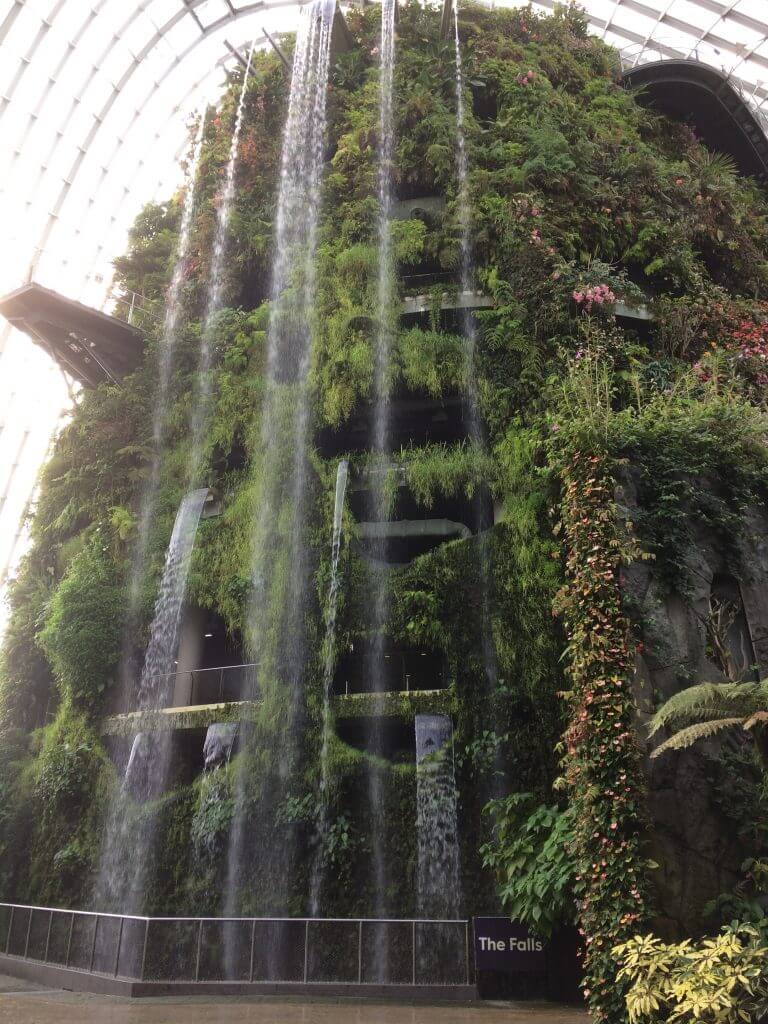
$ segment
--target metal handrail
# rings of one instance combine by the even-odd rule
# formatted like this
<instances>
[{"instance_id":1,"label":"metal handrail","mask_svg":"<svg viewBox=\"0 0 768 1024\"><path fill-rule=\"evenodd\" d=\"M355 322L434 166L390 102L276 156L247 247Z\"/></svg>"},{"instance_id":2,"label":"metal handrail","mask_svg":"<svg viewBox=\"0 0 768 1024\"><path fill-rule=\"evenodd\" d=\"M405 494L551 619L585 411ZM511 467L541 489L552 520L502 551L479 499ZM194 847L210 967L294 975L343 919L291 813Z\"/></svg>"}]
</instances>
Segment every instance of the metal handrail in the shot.
<instances>
[{"instance_id":1,"label":"metal handrail","mask_svg":"<svg viewBox=\"0 0 768 1024\"><path fill-rule=\"evenodd\" d=\"M70 908L9 903L0 901L0 906L10 909L35 911L140 921L181 923L188 922L249 922L324 923L374 923L397 924L409 923L436 925L443 924L467 924L467 918L427 918L347 917L275 916L155 916L117 913L104 911L79 910Z\"/></svg>"},{"instance_id":2,"label":"metal handrail","mask_svg":"<svg viewBox=\"0 0 768 1024\"><path fill-rule=\"evenodd\" d=\"M275 983L272 977L254 978L254 960L257 924L279 923L304 926L303 982L292 979L294 983L380 985L403 983L399 978L390 982L377 978L371 981L363 981L363 925L407 926L410 931L411 984L415 986L436 984L434 980L418 980L417 957L417 926L452 926L464 929L455 936L463 949L456 962L462 981L438 982L448 988L471 983L469 920L465 918L434 919L430 918L250 917L194 917L150 916L9 903L0 901L0 909L10 910L4 946L5 956L34 963L63 965L66 969L102 976L123 977L130 980L145 980L150 931L152 924L197 925L194 960L191 955L184 965L187 972L197 982L222 980L217 972L210 978L201 977L203 925L250 924L250 964L247 981L253 984L254 980ZM357 968L356 977L326 979L310 978L311 926L324 924L357 926ZM89 936L90 950L86 952L87 968L71 965L73 932L76 918L95 919L93 934ZM48 916L45 950L42 956L29 956L33 916L36 912ZM61 915L68 924L65 953L62 958L49 958L54 915ZM23 946L23 954L11 953L11 944L15 913L29 912ZM98 951L99 922L104 919L120 922L116 943L112 944L108 939ZM136 922L143 926L143 932L134 937L132 946L124 946L125 922ZM126 974L119 974L123 955L129 956L136 967ZM106 955L110 967L108 971L94 969L97 950L102 958ZM166 982L174 978L161 976L154 979ZM234 980L246 981L243 977Z\"/></svg>"}]
</instances>

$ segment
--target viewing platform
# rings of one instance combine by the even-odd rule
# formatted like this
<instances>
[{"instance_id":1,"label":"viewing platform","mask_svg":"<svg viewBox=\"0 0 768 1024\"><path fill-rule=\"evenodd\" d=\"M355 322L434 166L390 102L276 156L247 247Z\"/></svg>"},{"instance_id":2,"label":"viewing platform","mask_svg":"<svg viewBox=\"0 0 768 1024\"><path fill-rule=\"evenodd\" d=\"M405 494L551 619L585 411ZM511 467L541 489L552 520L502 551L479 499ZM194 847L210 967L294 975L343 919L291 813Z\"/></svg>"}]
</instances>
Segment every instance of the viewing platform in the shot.
<instances>
[{"instance_id":1,"label":"viewing platform","mask_svg":"<svg viewBox=\"0 0 768 1024\"><path fill-rule=\"evenodd\" d=\"M482 308L489 308L494 306L494 300L480 291L460 291L456 292L444 291L440 299L440 311L461 310L470 310ZM434 297L428 293L404 297L402 315L407 316L429 312L433 309Z\"/></svg>"},{"instance_id":2,"label":"viewing platform","mask_svg":"<svg viewBox=\"0 0 768 1024\"><path fill-rule=\"evenodd\" d=\"M731 156L742 174L751 175L764 183L768 180L768 140L764 118L742 93L738 82L715 67L695 59L674 59L659 51L660 59L638 62L624 70L623 83L636 91L637 101L673 119L692 126L708 147ZM654 52L651 45L642 56Z\"/></svg>"},{"instance_id":3,"label":"viewing platform","mask_svg":"<svg viewBox=\"0 0 768 1024\"><path fill-rule=\"evenodd\" d=\"M65 297L36 283L29 283L0 299L0 313L15 327L26 334L56 360L62 371L86 386L107 382L116 383L139 366L144 350L144 334L130 323Z\"/></svg>"},{"instance_id":4,"label":"viewing platform","mask_svg":"<svg viewBox=\"0 0 768 1024\"><path fill-rule=\"evenodd\" d=\"M236 701L124 713L106 718L102 724L101 735L123 738L132 737L138 733L149 733L204 730L212 725L255 721L261 702L257 701ZM453 708L454 698L450 690L401 691L380 693L355 693L333 696L332 707L336 719L345 720L369 717L398 718L404 721L412 721L416 715L432 713L450 714Z\"/></svg>"}]
</instances>

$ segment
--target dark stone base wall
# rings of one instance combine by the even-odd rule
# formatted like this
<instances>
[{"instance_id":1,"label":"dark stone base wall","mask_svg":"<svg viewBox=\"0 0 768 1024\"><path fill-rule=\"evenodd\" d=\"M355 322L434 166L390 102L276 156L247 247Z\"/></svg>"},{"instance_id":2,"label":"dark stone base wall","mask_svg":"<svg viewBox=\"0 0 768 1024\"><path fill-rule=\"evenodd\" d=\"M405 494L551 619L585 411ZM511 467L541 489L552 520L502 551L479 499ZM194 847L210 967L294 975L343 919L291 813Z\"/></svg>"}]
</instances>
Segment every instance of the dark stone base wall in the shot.
<instances>
[{"instance_id":1,"label":"dark stone base wall","mask_svg":"<svg viewBox=\"0 0 768 1024\"><path fill-rule=\"evenodd\" d=\"M648 809L652 827L650 856L659 866L652 874L656 889L657 931L669 940L711 929L714 919L705 914L706 904L730 890L744 877L739 867L746 858L761 853L749 839L740 835L736 801L746 786L758 784L759 772L750 770L750 739L733 731L720 739L700 741L689 750L667 753L646 762L648 785ZM654 711L668 698L693 683L722 681L726 678L717 664L707 657L707 620L713 579L731 576L737 601L740 597L760 679L768 675L768 518L762 510L750 510L742 534L730 548L708 531L699 529L687 557L687 593L673 592L662 580L653 562L634 562L623 571L622 585L629 614L643 643L636 656L635 691L639 740L648 752L660 741L647 739L647 724ZM618 496L630 521L636 513L626 489Z\"/></svg>"}]
</instances>

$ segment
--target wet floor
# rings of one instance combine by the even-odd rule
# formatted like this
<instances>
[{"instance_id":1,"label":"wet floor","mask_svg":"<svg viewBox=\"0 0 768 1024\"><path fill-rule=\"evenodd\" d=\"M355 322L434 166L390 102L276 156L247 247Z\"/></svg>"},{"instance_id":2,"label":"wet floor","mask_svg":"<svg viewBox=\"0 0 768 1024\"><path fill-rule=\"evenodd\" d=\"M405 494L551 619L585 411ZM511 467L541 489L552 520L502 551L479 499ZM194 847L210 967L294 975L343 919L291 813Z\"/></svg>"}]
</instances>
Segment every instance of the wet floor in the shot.
<instances>
[{"instance_id":1,"label":"wet floor","mask_svg":"<svg viewBox=\"0 0 768 1024\"><path fill-rule=\"evenodd\" d=\"M587 1016L581 1010L528 1003L463 1006L441 1005L420 1007L373 1003L266 999L250 997L200 997L156 998L132 1000L41 989L23 982L0 978L0 1024L586 1024Z\"/></svg>"}]
</instances>

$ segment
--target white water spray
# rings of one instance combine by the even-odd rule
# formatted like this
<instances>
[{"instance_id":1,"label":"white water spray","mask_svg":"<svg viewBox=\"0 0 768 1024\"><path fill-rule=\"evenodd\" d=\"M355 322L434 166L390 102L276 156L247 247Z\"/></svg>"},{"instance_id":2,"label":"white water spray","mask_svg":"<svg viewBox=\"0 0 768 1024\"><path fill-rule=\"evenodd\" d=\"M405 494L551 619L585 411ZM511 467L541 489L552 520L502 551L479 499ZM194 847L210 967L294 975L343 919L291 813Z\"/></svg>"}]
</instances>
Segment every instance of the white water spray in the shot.
<instances>
[{"instance_id":1,"label":"white water spray","mask_svg":"<svg viewBox=\"0 0 768 1024\"><path fill-rule=\"evenodd\" d=\"M310 914L318 917L320 908L320 898L326 865L324 861L324 842L328 827L328 792L329 770L328 762L332 729L331 694L336 658L336 626L340 583L339 564L341 545L344 501L348 475L348 460L340 460L337 471L331 550L331 576L326 614L326 627L324 645L323 688L323 713L320 764L321 773L320 790L321 808L317 831L317 844L310 884Z\"/></svg>"},{"instance_id":2,"label":"white water spray","mask_svg":"<svg viewBox=\"0 0 768 1024\"><path fill-rule=\"evenodd\" d=\"M264 801L265 821L285 797L300 740L298 722L303 702L303 678L307 657L306 610L311 581L307 563L306 512L309 469L309 398L307 382L316 291L315 263L325 145L326 111L332 30L336 7L335 0L315 0L303 9L295 46L288 111L284 132L276 220L267 359L267 387L262 414L262 455L255 508L251 593L245 640L251 657L271 678L256 681L260 689L280 687L284 721L279 727L271 754L272 776ZM296 851L280 845L270 826L246 833L246 777L241 770L236 779L235 808L229 843L225 908L229 915L237 912L243 880L251 862L279 863L285 886L271 893L272 907L285 909L292 882L292 868ZM280 578L286 579L284 594L273 593L272 586Z\"/></svg>"},{"instance_id":3,"label":"white water spray","mask_svg":"<svg viewBox=\"0 0 768 1024\"><path fill-rule=\"evenodd\" d=\"M379 89L379 140L377 181L379 206L377 227L378 245L377 330L375 350L373 448L376 464L373 475L371 520L384 522L390 517L386 484L387 455L390 442L391 409L389 393L392 347L396 326L393 315L394 283L391 232L392 182L394 142L393 99L395 44L395 0L383 0L381 14ZM365 672L374 696L368 742L369 749L378 749L381 744L384 681L385 677L384 640L390 609L390 577L386 567L387 539L384 535L374 546L371 571L372 609L372 639L367 648ZM388 885L383 815L381 811L385 796L381 766L372 762L368 768L368 795L371 812L371 845L376 917L385 917ZM388 961L388 951L381 947L377 952L377 964L382 977L386 975Z\"/></svg>"},{"instance_id":4,"label":"white water spray","mask_svg":"<svg viewBox=\"0 0 768 1024\"><path fill-rule=\"evenodd\" d=\"M154 846L154 829L145 823L139 831L135 831L129 804L130 799L142 803L161 792L167 780L171 748L169 733L153 734L140 733L134 738L120 793L112 801L104 832L104 842L96 888L96 901L102 905L118 906L123 911L141 911L145 894L148 862ZM168 549L138 693L138 708L143 711L158 710L170 704L175 680L174 661L178 645L179 629L196 531L208 488L203 488L185 495L178 511Z\"/></svg>"},{"instance_id":5,"label":"white water spray","mask_svg":"<svg viewBox=\"0 0 768 1024\"><path fill-rule=\"evenodd\" d=\"M454 765L452 723L447 715L417 715L415 719L417 792L418 890L418 909L421 916L450 919L458 917L461 901L457 815L457 796Z\"/></svg>"},{"instance_id":6,"label":"white water spray","mask_svg":"<svg viewBox=\"0 0 768 1024\"><path fill-rule=\"evenodd\" d=\"M159 345L158 378L152 422L152 454L149 477L144 488L139 511L137 534L132 556L128 593L126 631L121 660L121 679L123 694L127 697L132 693L134 679L131 652L132 640L131 636L138 610L148 551L150 527L154 519L160 480L163 447L167 425L168 399L177 338L177 330L181 306L181 291L185 275L193 218L196 207L196 184L205 124L205 113L201 112L199 119L182 213L173 275L167 292L162 334Z\"/></svg>"},{"instance_id":7,"label":"white water spray","mask_svg":"<svg viewBox=\"0 0 768 1024\"><path fill-rule=\"evenodd\" d=\"M223 305L225 276L225 259L227 250L228 228L235 189L235 177L243 119L244 107L255 43L249 52L237 107L224 184L218 211L215 237L211 262L205 315L201 328L201 336L197 370L197 380L190 422L191 439L187 471L187 478L191 486L196 482L201 468L203 441L208 419L211 397L212 336L215 317Z\"/></svg>"}]
</instances>

